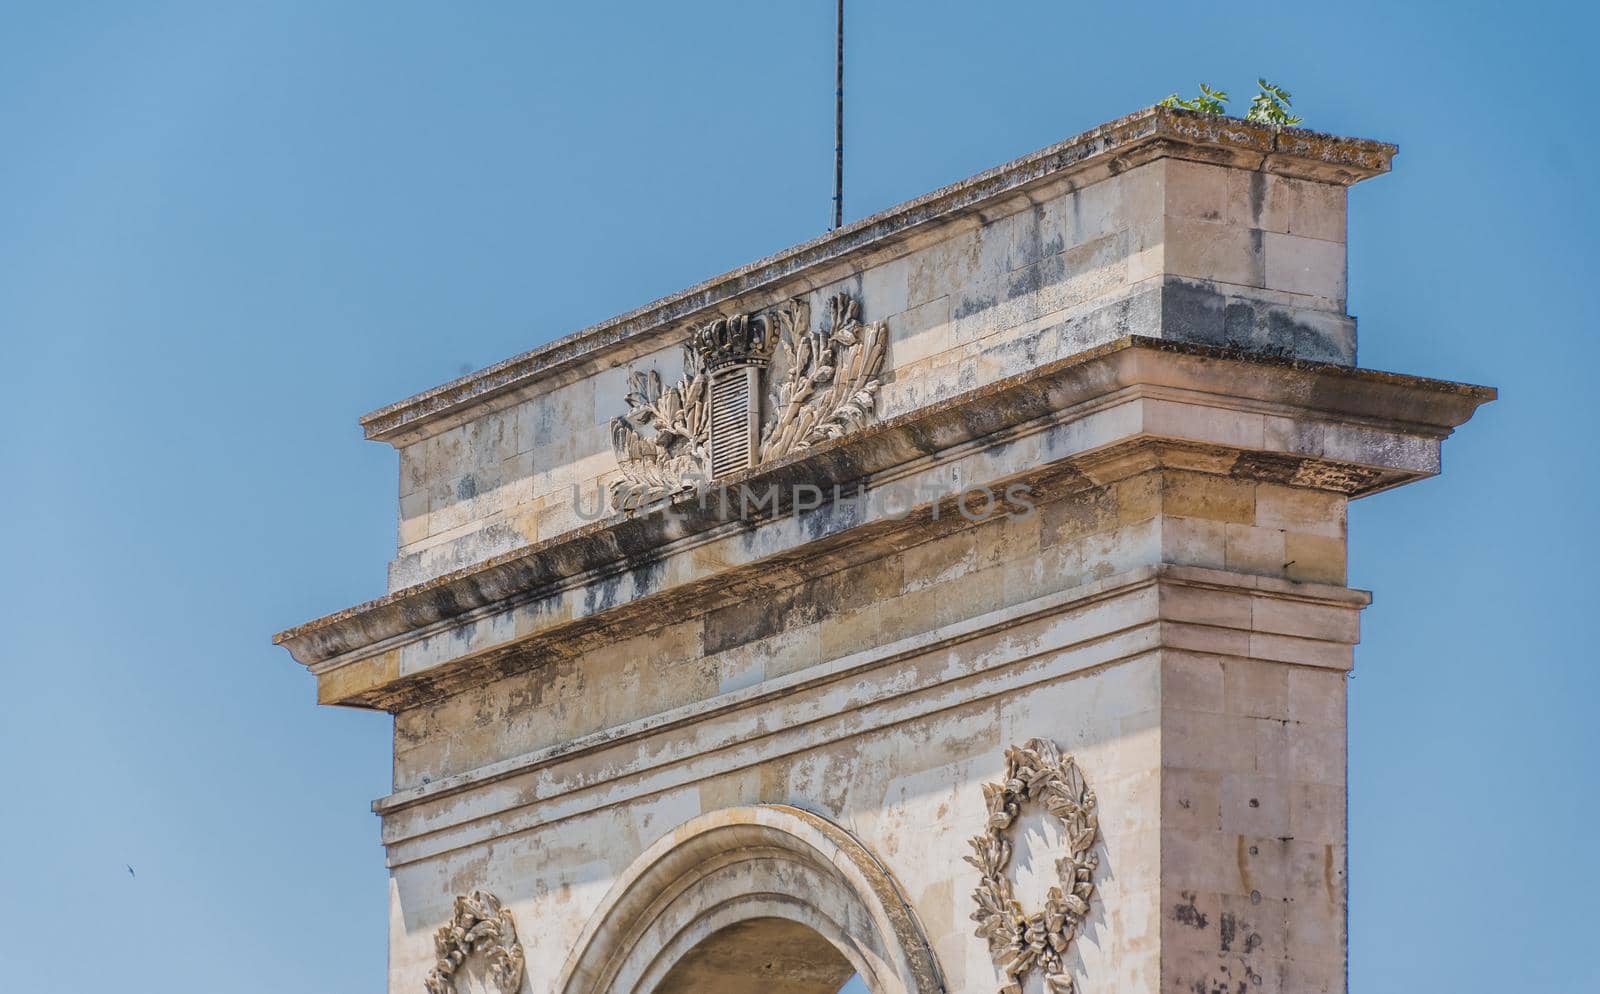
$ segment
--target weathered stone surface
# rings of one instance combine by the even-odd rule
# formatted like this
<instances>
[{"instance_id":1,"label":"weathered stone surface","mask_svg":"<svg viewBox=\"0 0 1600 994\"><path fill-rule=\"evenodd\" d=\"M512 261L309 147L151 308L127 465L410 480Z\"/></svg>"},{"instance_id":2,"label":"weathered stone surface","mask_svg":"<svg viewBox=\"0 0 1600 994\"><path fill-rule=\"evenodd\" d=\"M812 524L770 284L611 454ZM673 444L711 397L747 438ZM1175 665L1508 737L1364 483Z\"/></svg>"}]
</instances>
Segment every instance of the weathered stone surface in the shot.
<instances>
[{"instance_id":1,"label":"weathered stone surface","mask_svg":"<svg viewBox=\"0 0 1600 994\"><path fill-rule=\"evenodd\" d=\"M1344 984L1345 684L1367 594L1344 586L1347 502L1438 473L1440 444L1493 390L1355 368L1355 322L1345 311L1345 187L1387 169L1394 147L1158 109L1139 113L370 416L367 430L400 449L400 544L388 595L277 636L317 676L319 700L395 713L394 792L375 802L391 872L390 990L417 990L438 966L433 936L460 914L462 895L511 916L529 992L758 991L829 994L853 971L879 993L996 990L1008 977L1052 991L1337 990ZM876 385L850 430L801 448L759 447L752 466L656 504L616 512L598 503L620 471L609 425L638 383L675 382L683 336L710 320L789 303L816 316L843 293L888 337L879 367L837 371ZM488 977L481 956L450 933L451 977ZM750 508L719 497L772 487L779 498ZM774 345L764 383L792 382Z\"/></svg>"},{"instance_id":2,"label":"weathered stone surface","mask_svg":"<svg viewBox=\"0 0 1600 994\"><path fill-rule=\"evenodd\" d=\"M1347 140L1316 145L1316 157L1284 159L1276 172L1261 169L1282 136L1252 125L1220 126L1156 107L1028 157L364 418L369 436L390 441L402 451L400 549L391 567L391 589L401 589L579 526L615 470L608 422L621 411L629 375L654 373L674 383L686 335L707 320L798 299L819 316L836 293L852 294L872 322L887 322L891 336L877 413L890 418L1124 336L1141 335L1347 364L1355 362L1355 321L1344 313L1344 185L1387 166L1393 147ZM1368 170L1349 172L1347 158Z\"/></svg>"}]
</instances>

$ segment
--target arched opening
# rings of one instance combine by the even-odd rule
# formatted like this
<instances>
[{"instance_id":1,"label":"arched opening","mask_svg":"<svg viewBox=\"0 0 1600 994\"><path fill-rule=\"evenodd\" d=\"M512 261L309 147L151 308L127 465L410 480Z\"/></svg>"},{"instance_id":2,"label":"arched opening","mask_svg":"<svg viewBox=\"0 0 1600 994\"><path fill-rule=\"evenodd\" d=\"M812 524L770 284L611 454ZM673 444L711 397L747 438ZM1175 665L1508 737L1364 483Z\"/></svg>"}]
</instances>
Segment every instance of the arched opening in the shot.
<instances>
[{"instance_id":1,"label":"arched opening","mask_svg":"<svg viewBox=\"0 0 1600 994\"><path fill-rule=\"evenodd\" d=\"M823 935L797 922L779 918L758 918L746 920L713 933L677 961L652 994L837 994L850 978L857 976L854 966Z\"/></svg>"},{"instance_id":2,"label":"arched opening","mask_svg":"<svg viewBox=\"0 0 1600 994\"><path fill-rule=\"evenodd\" d=\"M942 983L921 929L890 875L864 847L839 827L809 812L784 805L719 810L693 819L654 844L619 878L570 955L556 994L842 994L942 994Z\"/></svg>"}]
</instances>

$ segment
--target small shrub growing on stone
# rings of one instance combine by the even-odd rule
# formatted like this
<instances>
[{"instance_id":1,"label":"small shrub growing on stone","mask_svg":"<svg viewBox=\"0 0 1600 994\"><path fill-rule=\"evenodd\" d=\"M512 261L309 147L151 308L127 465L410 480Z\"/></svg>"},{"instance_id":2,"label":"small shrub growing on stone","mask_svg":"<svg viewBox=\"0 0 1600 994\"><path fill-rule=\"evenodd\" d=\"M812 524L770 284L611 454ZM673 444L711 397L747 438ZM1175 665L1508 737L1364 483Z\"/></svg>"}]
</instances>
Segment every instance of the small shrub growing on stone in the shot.
<instances>
[{"instance_id":1,"label":"small shrub growing on stone","mask_svg":"<svg viewBox=\"0 0 1600 994\"><path fill-rule=\"evenodd\" d=\"M1276 127L1294 126L1301 123L1303 118L1291 114L1292 98L1288 91L1264 78L1258 78L1259 92L1252 99L1245 120ZM1191 98L1182 98L1176 92L1158 102L1161 106L1174 107L1207 114L1224 115L1230 98L1226 91L1216 90L1201 82L1199 95Z\"/></svg>"},{"instance_id":2,"label":"small shrub growing on stone","mask_svg":"<svg viewBox=\"0 0 1600 994\"><path fill-rule=\"evenodd\" d=\"M1185 99L1179 97L1177 93L1171 94L1158 103L1162 106L1173 107L1203 113L1218 115L1225 115L1225 104L1231 99L1225 91L1215 90L1204 83L1199 84L1200 94L1196 97Z\"/></svg>"}]
</instances>

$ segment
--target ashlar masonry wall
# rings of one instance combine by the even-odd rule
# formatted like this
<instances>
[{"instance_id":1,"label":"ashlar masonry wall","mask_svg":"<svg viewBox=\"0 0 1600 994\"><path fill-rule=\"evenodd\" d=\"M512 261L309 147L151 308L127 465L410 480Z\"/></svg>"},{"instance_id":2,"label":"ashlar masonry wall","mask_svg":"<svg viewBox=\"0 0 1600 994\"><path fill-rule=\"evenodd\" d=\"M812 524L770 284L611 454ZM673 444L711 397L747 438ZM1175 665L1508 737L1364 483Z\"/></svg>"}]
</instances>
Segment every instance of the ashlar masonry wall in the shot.
<instances>
[{"instance_id":1,"label":"ashlar masonry wall","mask_svg":"<svg viewBox=\"0 0 1600 994\"><path fill-rule=\"evenodd\" d=\"M933 242L915 236L875 253L863 268L818 287L785 287L804 298L816 316L839 291L855 294L868 321L886 320L891 336L880 416L897 416L1128 334L1154 332L1180 340L1349 364L1355 363L1355 320L1345 314L1345 185L1164 157L1087 183L1050 185L951 223ZM682 327L669 327L650 337L660 345L637 356L596 358L582 377L440 433L401 445L399 549L390 569L390 589L400 589L579 526L601 506L597 489L615 471L608 425L620 413L629 373L654 369L670 382L681 368Z\"/></svg>"}]
</instances>

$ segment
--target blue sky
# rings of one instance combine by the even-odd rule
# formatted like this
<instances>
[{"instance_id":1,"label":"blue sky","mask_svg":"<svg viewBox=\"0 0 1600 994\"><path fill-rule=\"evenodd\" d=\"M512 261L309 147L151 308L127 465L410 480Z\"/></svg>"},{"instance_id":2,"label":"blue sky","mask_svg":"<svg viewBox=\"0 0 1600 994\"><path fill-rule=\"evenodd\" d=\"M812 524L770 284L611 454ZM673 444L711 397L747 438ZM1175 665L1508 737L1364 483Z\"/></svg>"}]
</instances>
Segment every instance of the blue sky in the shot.
<instances>
[{"instance_id":1,"label":"blue sky","mask_svg":"<svg viewBox=\"0 0 1600 994\"><path fill-rule=\"evenodd\" d=\"M275 630L378 595L394 540L395 456L358 435L357 415L818 233L827 224L832 136L831 2L751 3L55 3L0 5L0 454L1 626L0 977L30 992L381 992L384 984L386 878L369 799L387 792L387 716L314 707L311 679L268 641ZM853 0L850 39L847 217L859 217L1206 81L1242 94L1260 73L1288 85L1311 127L1399 142L1396 170L1351 195L1351 310L1359 316L1363 365L1498 385L1503 396L1447 444L1445 476L1357 504L1351 513L1351 583L1375 590L1351 689L1352 990L1360 994L1460 989L1566 992L1600 987L1593 942L1600 745L1591 704L1600 693L1593 618L1594 452L1596 152L1591 116L1594 15L1581 5L1352 2L1271 6Z\"/></svg>"}]
</instances>

